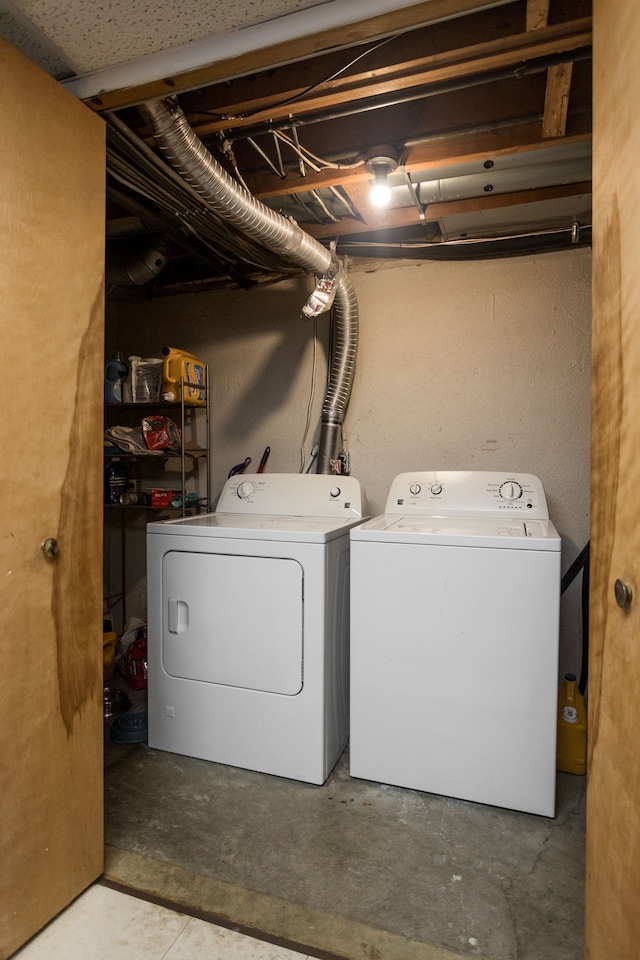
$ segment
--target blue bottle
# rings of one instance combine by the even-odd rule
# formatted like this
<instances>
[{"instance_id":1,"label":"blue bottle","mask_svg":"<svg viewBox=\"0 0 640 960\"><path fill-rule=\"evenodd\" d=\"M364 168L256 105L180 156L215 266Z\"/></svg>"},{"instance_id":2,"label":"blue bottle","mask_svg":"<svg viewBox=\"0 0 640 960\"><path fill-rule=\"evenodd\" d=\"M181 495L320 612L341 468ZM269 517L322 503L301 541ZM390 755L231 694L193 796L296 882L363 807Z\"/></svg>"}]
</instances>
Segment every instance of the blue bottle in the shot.
<instances>
[{"instance_id":1,"label":"blue bottle","mask_svg":"<svg viewBox=\"0 0 640 960\"><path fill-rule=\"evenodd\" d=\"M105 366L104 395L104 399L105 403L123 402L123 384L128 372L128 366L125 362L122 352L118 351L113 354Z\"/></svg>"}]
</instances>

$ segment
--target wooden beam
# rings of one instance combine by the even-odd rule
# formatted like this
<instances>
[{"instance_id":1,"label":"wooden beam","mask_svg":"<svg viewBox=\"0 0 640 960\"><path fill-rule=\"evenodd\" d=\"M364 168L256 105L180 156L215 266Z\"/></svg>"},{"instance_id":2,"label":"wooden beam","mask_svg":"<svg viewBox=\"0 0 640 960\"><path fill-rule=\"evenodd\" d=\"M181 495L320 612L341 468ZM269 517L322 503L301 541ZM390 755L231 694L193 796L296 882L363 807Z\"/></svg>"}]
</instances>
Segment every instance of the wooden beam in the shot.
<instances>
[{"instance_id":1,"label":"wooden beam","mask_svg":"<svg viewBox=\"0 0 640 960\"><path fill-rule=\"evenodd\" d=\"M577 21L556 25L532 32L528 32L390 66L386 68L338 78L305 96L303 89L293 89L279 96L277 102L258 98L225 106L223 118L192 119L193 129L200 138L222 131L239 131L246 127L286 120L293 116L308 116L345 104L390 94L398 94L417 88L429 89L475 76L514 68L523 62L556 55L570 55L573 51L590 47L592 43L591 17Z\"/></svg>"},{"instance_id":2,"label":"wooden beam","mask_svg":"<svg viewBox=\"0 0 640 960\"><path fill-rule=\"evenodd\" d=\"M590 143L592 138L590 117L585 117L575 124L576 130L572 136L558 138L555 144L552 139L544 141L541 137L540 124L530 124L498 130L492 133L486 132L419 144L412 148L405 162L405 167L410 171L431 169L475 160L481 163L485 160L526 153L556 145L564 145L572 143Z\"/></svg>"},{"instance_id":3,"label":"wooden beam","mask_svg":"<svg viewBox=\"0 0 640 960\"><path fill-rule=\"evenodd\" d=\"M542 138L559 137L565 135L573 64L567 63L553 67L548 70L542 130Z\"/></svg>"},{"instance_id":4,"label":"wooden beam","mask_svg":"<svg viewBox=\"0 0 640 960\"><path fill-rule=\"evenodd\" d=\"M549 0L527 0L526 19L526 30L537 30L547 26L548 22L549 4Z\"/></svg>"},{"instance_id":5,"label":"wooden beam","mask_svg":"<svg viewBox=\"0 0 640 960\"><path fill-rule=\"evenodd\" d=\"M423 2L372 17L339 29L332 28L225 60L214 62L206 66L135 86L106 92L83 101L93 110L101 112L137 105L149 99L167 97L288 63L299 61L334 50L352 46L372 40L470 14L485 6L507 5L512 0L494 0L483 5L476 0L423 0Z\"/></svg>"},{"instance_id":6,"label":"wooden beam","mask_svg":"<svg viewBox=\"0 0 640 960\"><path fill-rule=\"evenodd\" d=\"M548 68L542 133L543 137L552 137L563 136L565 132L572 75L573 63L567 63ZM548 22L549 0L527 0L527 9L526 22L527 30L537 31L546 27Z\"/></svg>"}]
</instances>

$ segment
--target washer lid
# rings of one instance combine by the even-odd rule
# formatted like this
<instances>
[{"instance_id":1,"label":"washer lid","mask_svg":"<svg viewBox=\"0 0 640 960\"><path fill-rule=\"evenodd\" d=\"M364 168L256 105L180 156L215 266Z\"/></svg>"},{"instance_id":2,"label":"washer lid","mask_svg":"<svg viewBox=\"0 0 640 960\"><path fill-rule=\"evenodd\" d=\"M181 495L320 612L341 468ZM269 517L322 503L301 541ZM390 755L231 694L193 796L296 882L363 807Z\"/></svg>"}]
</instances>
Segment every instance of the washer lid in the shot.
<instances>
[{"instance_id":1,"label":"washer lid","mask_svg":"<svg viewBox=\"0 0 640 960\"><path fill-rule=\"evenodd\" d=\"M211 513L172 520L151 522L147 524L147 535L154 534L249 540L324 543L343 535L361 520L351 517L347 517L340 520L328 517L299 517L264 515L241 515L218 513Z\"/></svg>"},{"instance_id":2,"label":"washer lid","mask_svg":"<svg viewBox=\"0 0 640 960\"><path fill-rule=\"evenodd\" d=\"M390 543L445 545L464 547L484 547L560 551L562 541L550 520L531 520L460 517L396 516L387 514L379 516L352 529L350 535L352 541L374 541Z\"/></svg>"}]
</instances>

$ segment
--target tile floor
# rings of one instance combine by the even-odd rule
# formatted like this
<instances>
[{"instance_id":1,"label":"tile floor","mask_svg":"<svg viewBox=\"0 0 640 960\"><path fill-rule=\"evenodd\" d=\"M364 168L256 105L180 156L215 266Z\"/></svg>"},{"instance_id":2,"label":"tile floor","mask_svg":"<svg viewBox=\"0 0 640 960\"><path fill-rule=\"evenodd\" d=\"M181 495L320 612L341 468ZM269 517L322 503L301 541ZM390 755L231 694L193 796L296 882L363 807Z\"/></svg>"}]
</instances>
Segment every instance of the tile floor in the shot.
<instances>
[{"instance_id":1,"label":"tile floor","mask_svg":"<svg viewBox=\"0 0 640 960\"><path fill-rule=\"evenodd\" d=\"M309 960L301 953L248 936L128 895L96 883L89 888L35 937L13 956L13 960L133 960L205 960Z\"/></svg>"}]
</instances>

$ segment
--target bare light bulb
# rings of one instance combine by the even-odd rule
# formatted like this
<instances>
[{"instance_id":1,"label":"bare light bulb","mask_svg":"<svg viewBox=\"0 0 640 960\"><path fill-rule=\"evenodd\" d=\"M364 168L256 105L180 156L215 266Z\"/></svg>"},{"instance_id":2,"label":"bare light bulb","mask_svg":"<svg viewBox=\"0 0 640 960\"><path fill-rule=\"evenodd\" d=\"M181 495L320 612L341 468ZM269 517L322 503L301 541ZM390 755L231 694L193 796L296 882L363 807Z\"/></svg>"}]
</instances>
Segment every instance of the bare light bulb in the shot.
<instances>
[{"instance_id":1,"label":"bare light bulb","mask_svg":"<svg viewBox=\"0 0 640 960\"><path fill-rule=\"evenodd\" d=\"M371 203L376 206L381 207L388 205L391 195L391 191L384 176L375 179L371 187L370 196Z\"/></svg>"},{"instance_id":2,"label":"bare light bulb","mask_svg":"<svg viewBox=\"0 0 640 960\"><path fill-rule=\"evenodd\" d=\"M370 190L370 202L377 207L383 207L389 204L391 197L391 190L387 182L388 175L396 170L398 166L393 147L387 145L374 149L365 162L366 170L372 175L373 179Z\"/></svg>"}]
</instances>

